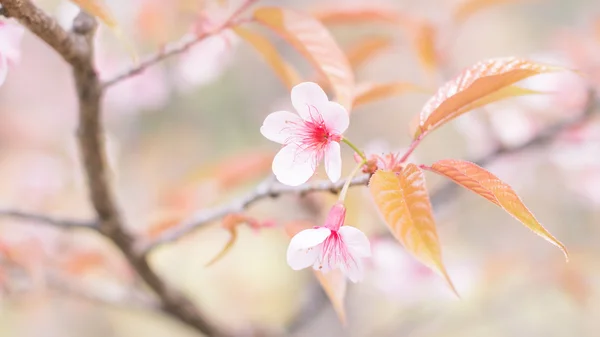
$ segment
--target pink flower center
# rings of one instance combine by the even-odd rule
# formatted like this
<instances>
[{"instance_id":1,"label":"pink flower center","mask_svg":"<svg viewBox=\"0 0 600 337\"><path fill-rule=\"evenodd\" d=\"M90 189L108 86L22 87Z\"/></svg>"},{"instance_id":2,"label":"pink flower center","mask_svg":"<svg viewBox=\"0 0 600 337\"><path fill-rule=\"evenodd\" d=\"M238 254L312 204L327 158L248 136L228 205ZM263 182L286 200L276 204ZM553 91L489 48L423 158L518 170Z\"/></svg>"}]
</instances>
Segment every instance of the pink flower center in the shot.
<instances>
[{"instance_id":1,"label":"pink flower center","mask_svg":"<svg viewBox=\"0 0 600 337\"><path fill-rule=\"evenodd\" d=\"M303 151L311 152L315 167L323 158L325 151L331 142L340 142L342 138L342 135L336 133L327 126L321 114L314 105L308 105L310 120L304 120L300 123L293 123L293 135L286 142L286 144L295 144Z\"/></svg>"},{"instance_id":2,"label":"pink flower center","mask_svg":"<svg viewBox=\"0 0 600 337\"><path fill-rule=\"evenodd\" d=\"M349 270L351 264L355 264L357 263L354 258L350 253L339 232L332 230L331 233L323 243L319 269L323 269L323 265L327 266L327 269L334 269L339 266L344 266L345 270Z\"/></svg>"}]
</instances>

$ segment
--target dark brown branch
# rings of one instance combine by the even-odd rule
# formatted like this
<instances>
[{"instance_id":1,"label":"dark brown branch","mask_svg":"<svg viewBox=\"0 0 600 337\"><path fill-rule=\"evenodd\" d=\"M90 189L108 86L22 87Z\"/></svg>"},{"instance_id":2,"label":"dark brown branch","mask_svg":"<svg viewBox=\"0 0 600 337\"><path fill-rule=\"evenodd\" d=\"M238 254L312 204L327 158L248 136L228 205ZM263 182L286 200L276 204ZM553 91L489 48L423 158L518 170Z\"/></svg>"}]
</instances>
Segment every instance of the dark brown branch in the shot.
<instances>
[{"instance_id":1,"label":"dark brown branch","mask_svg":"<svg viewBox=\"0 0 600 337\"><path fill-rule=\"evenodd\" d=\"M50 225L66 229L84 228L97 230L99 225L94 221L86 221L55 217L47 215L14 209L4 208L0 208L0 217L10 218L20 220L32 221L38 223Z\"/></svg>"},{"instance_id":2,"label":"dark brown branch","mask_svg":"<svg viewBox=\"0 0 600 337\"><path fill-rule=\"evenodd\" d=\"M89 196L98 217L98 230L115 244L138 274L156 294L160 302L161 310L209 336L222 335L197 309L190 301L177 291L168 286L150 267L145 255L139 254L134 248L135 238L126 230L109 183L109 175L105 155L105 148L101 115L101 102L103 90L100 80L94 66L93 38L97 24L94 18L81 11L75 20L73 32L64 31L54 20L39 9L29 0L1 0L5 13L18 20L52 47L71 65L75 81L79 106L79 125L77 134L89 191Z\"/></svg>"}]
</instances>

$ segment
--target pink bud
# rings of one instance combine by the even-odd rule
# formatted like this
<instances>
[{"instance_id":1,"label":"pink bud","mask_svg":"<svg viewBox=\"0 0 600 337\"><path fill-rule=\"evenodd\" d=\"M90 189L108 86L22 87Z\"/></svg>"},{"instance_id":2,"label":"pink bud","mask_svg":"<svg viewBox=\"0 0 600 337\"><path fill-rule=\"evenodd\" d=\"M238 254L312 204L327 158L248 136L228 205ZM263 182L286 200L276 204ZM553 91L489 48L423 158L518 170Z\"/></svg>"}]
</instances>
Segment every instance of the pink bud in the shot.
<instances>
[{"instance_id":1,"label":"pink bud","mask_svg":"<svg viewBox=\"0 0 600 337\"><path fill-rule=\"evenodd\" d=\"M333 231L338 231L345 221L346 209L342 203L336 203L331 209L325 222L324 228L325 227Z\"/></svg>"}]
</instances>

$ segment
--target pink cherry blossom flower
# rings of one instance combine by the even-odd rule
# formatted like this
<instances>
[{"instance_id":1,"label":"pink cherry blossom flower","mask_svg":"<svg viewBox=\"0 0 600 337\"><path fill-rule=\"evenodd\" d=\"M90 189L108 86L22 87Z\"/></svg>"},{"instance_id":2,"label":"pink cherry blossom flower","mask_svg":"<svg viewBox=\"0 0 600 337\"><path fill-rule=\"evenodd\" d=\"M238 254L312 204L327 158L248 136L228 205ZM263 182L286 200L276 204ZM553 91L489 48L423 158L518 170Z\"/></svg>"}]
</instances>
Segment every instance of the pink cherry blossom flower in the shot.
<instances>
[{"instance_id":1,"label":"pink cherry blossom flower","mask_svg":"<svg viewBox=\"0 0 600 337\"><path fill-rule=\"evenodd\" d=\"M16 63L20 57L20 44L24 31L23 27L15 23L6 21L0 21L0 85L3 84L7 77L9 65Z\"/></svg>"},{"instance_id":2,"label":"pink cherry blossom flower","mask_svg":"<svg viewBox=\"0 0 600 337\"><path fill-rule=\"evenodd\" d=\"M326 173L332 182L338 181L341 175L341 152L339 143L342 139L342 135L349 125L349 116L344 107L337 103L330 101L324 91L317 84L310 82L305 82L297 85L291 90L291 100L297 114L286 111L277 111L267 116L260 130L263 135L268 139L284 145L274 158L272 166L273 172L281 183L292 186L297 186L306 182L315 172L320 161L324 159Z\"/></svg>"},{"instance_id":3,"label":"pink cherry blossom flower","mask_svg":"<svg viewBox=\"0 0 600 337\"><path fill-rule=\"evenodd\" d=\"M290 242L287 253L287 261L291 268L295 270L303 269L311 266L316 270L326 273L335 269L339 269L353 282L357 282L363 279L363 267L361 258L371 257L370 242L364 233L355 227L343 226L346 210L342 203L338 203L331 209L324 226L304 230L295 235Z\"/></svg>"}]
</instances>

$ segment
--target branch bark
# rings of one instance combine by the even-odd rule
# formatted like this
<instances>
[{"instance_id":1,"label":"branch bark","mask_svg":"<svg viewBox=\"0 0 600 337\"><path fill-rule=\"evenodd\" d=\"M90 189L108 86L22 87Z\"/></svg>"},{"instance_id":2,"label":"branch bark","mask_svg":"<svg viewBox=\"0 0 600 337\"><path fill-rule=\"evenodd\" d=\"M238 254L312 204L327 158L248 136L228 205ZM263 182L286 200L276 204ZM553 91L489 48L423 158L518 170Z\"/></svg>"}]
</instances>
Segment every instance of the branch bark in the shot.
<instances>
[{"instance_id":1,"label":"branch bark","mask_svg":"<svg viewBox=\"0 0 600 337\"><path fill-rule=\"evenodd\" d=\"M115 244L137 273L156 294L160 301L161 310L209 336L224 335L208 321L186 297L166 284L150 267L145 255L138 253L134 248L136 239L126 230L109 183L101 116L101 101L103 93L102 85L94 66L94 56L93 39L97 24L96 20L82 11L75 19L72 32L65 31L53 19L38 8L29 0L1 0L5 14L16 19L52 47L71 65L76 86L79 112L79 124L77 133L79 148L82 155L89 191L89 196L98 217L98 230Z\"/></svg>"}]
</instances>

